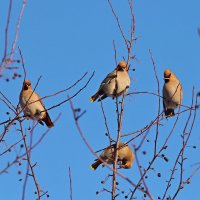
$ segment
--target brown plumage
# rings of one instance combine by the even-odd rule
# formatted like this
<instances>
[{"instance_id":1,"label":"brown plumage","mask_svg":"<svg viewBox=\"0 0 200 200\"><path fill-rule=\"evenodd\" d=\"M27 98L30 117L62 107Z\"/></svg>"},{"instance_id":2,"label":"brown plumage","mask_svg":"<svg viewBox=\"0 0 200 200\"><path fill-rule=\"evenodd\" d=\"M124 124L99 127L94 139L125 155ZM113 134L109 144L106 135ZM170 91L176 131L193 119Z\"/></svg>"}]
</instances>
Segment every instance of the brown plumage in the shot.
<instances>
[{"instance_id":1,"label":"brown plumage","mask_svg":"<svg viewBox=\"0 0 200 200\"><path fill-rule=\"evenodd\" d=\"M90 99L91 102L93 102L98 99L98 101L102 100L109 96L113 98L121 95L125 92L127 92L127 91L130 86L130 78L127 69L127 63L124 61L120 61L115 70L108 74L104 80L102 82L98 90Z\"/></svg>"},{"instance_id":2,"label":"brown plumage","mask_svg":"<svg viewBox=\"0 0 200 200\"><path fill-rule=\"evenodd\" d=\"M120 142L119 144L118 153L118 157L117 162L121 162L121 164L119 164L119 167L122 168L127 169L131 168L134 158L134 155L132 151L128 145ZM113 164L114 160L114 154L116 146L116 144L109 146L104 150L100 156L101 159L108 164ZM102 161L99 159L98 159L90 166L92 170L97 170L95 169L99 167L98 166L102 164Z\"/></svg>"},{"instance_id":3,"label":"brown plumage","mask_svg":"<svg viewBox=\"0 0 200 200\"><path fill-rule=\"evenodd\" d=\"M38 94L33 91L31 86L31 82L29 80L25 80L25 81L23 84L22 90L19 97L19 101L21 108L22 108L25 115L27 117L37 121L41 124L43 125L43 122L50 128L54 126L53 122L52 122L48 113L45 108L44 104L43 104L41 99Z\"/></svg>"},{"instance_id":4,"label":"brown plumage","mask_svg":"<svg viewBox=\"0 0 200 200\"><path fill-rule=\"evenodd\" d=\"M164 80L165 82L163 88L163 105L165 114L167 117L175 115L174 114L174 109L180 106L182 102L183 92L182 87L178 79L175 75L170 69L166 69L164 72Z\"/></svg>"}]
</instances>

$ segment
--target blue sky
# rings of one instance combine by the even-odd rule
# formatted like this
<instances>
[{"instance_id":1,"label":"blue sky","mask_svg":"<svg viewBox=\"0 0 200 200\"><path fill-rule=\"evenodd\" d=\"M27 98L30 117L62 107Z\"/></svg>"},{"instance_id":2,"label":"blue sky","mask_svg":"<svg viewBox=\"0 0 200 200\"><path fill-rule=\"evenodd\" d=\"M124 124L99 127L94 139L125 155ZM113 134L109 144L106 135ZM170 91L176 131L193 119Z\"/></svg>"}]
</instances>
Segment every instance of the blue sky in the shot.
<instances>
[{"instance_id":1,"label":"blue sky","mask_svg":"<svg viewBox=\"0 0 200 200\"><path fill-rule=\"evenodd\" d=\"M106 129L104 125L103 117L99 103L90 103L89 98L98 88L100 83L107 73L113 70L115 66L113 40L115 41L118 61L127 57L127 51L112 13L107 1L94 1L90 0L80 1L47 1L29 0L26 5L21 23L18 44L22 51L28 78L35 85L40 75L42 76L37 91L42 97L68 87L86 72L90 74L95 70L95 75L86 89L79 94L73 101L75 107L88 111L80 120L80 124L87 140L94 149L98 150L108 145L108 140L105 136ZM160 83L160 89L162 89L164 69L169 68L178 76L183 86L184 93L183 105L191 105L192 87L195 86L195 92L200 91L199 76L200 71L199 66L200 38L196 32L200 25L199 0L165 1L154 0L148 1L141 0L133 2L136 24L135 37L138 38L133 47L133 53L137 59L131 61L131 67L136 71L130 71L131 81L131 87L129 91L157 91L156 81L150 56L148 49L152 50ZM78 133L73 120L69 102L50 111L50 115L53 120L62 112L61 117L42 142L33 150L31 158L33 163L38 162L35 171L40 187L49 193L51 199L69 199L69 188L68 167L71 166L74 199L110 199L110 194L104 193L96 196L96 192L104 187L110 188L109 181L105 186L100 183L110 171L105 168L100 168L94 172L90 170L89 166L95 158L89 151ZM158 98L148 95L133 95L126 98L122 133L128 133L143 128L156 117ZM170 140L167 155L169 159L168 163L158 159L154 166L157 170L150 173L147 183L156 199L164 190L169 172L181 143L180 135L182 132L189 113L182 114L173 135ZM0 191L2 199L21 199L23 182L18 182L21 177L23 181L27 162L22 162L22 166L14 166L9 169L9 173L1 175L0 180L1 186ZM186 155L190 157L186 162L185 169L188 176L193 170L192 164L199 162L199 115L197 112L197 118L189 145L196 145L198 149L186 148ZM23 78L6 82L3 76L0 80L1 87L0 91L7 95L12 102L17 105ZM127 37L130 32L130 13L127 1L122 0L112 2ZM116 138L117 128L114 100L106 99L103 103L107 117L110 131ZM182 200L191 199L198 200L199 174L197 174L189 185L181 192L177 198ZM152 128L148 137L151 143L145 143L139 154L139 158L143 166L147 166L152 156L152 147L156 128ZM0 48L0 56L4 51L4 31L7 17L8 1L0 1L0 27L1 31L0 40L2 44ZM13 3L9 36L10 46L13 39L17 19L22 2L18 0ZM86 79L69 92L44 100L46 107L50 107L65 99L76 92L86 81ZM160 127L159 138L160 143L166 137L174 123L175 118L161 121L164 126ZM120 170L124 175L129 177L135 183L140 176L135 162L131 170ZM11 145L21 137L13 127L6 136L7 145ZM10 154L4 155L0 161L1 170L16 156L14 149ZM35 199L33 179L29 178L26 195L26 199ZM35 142L46 131L46 127L37 126L34 135ZM127 193L131 187L123 180L119 178L120 188ZM0 109L3 114L0 121L7 119L6 113L8 109L1 104ZM31 120L24 122L24 129L32 125ZM8 77L12 74L7 70L4 77ZM156 172L161 172L161 179L156 176ZM16 48L15 58L20 58ZM19 73L24 74L19 63ZM142 194L138 192L138 199L141 199ZM147 155L143 155L141 151L147 151ZM126 142L130 137L121 139ZM22 174L18 175L18 170L22 170ZM2 151L5 147L0 144ZM18 145L15 151L19 151ZM4 127L0 127L1 132Z\"/></svg>"}]
</instances>

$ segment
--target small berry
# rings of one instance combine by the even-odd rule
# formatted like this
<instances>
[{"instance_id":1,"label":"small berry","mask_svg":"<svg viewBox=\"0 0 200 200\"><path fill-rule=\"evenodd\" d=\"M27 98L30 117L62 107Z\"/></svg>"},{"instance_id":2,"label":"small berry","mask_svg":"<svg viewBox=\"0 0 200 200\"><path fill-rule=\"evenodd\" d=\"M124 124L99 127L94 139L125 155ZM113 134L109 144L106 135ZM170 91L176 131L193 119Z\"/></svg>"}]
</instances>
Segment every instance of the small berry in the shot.
<instances>
[{"instance_id":1,"label":"small berry","mask_svg":"<svg viewBox=\"0 0 200 200\"><path fill-rule=\"evenodd\" d=\"M167 163L169 161L167 157L164 157L164 159Z\"/></svg>"},{"instance_id":2,"label":"small berry","mask_svg":"<svg viewBox=\"0 0 200 200\"><path fill-rule=\"evenodd\" d=\"M146 155L146 151L141 152L145 155Z\"/></svg>"}]
</instances>

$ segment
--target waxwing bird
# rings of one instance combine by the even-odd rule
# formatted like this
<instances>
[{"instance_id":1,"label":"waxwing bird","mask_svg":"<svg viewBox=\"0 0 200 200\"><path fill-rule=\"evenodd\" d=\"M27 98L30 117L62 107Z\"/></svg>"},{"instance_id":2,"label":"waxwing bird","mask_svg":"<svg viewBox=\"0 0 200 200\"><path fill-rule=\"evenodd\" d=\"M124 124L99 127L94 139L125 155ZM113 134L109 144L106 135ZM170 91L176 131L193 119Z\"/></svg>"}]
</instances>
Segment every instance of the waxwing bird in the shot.
<instances>
[{"instance_id":1,"label":"waxwing bird","mask_svg":"<svg viewBox=\"0 0 200 200\"><path fill-rule=\"evenodd\" d=\"M164 72L164 80L165 82L163 88L163 104L164 110L166 117L173 116L174 116L174 109L180 106L182 102L183 92L181 84L178 79L175 75L170 69L166 69Z\"/></svg>"},{"instance_id":2,"label":"waxwing bird","mask_svg":"<svg viewBox=\"0 0 200 200\"><path fill-rule=\"evenodd\" d=\"M29 80L25 80L23 84L22 90L20 94L19 101L20 105L23 110L25 116L32 119L37 121L41 124L43 125L43 121L47 126L49 128L50 128L54 126L47 111L46 110L44 105L41 99L38 94L33 91L31 86L31 82Z\"/></svg>"},{"instance_id":3,"label":"waxwing bird","mask_svg":"<svg viewBox=\"0 0 200 200\"><path fill-rule=\"evenodd\" d=\"M108 74L104 80L102 82L98 90L90 99L91 102L94 102L97 98L99 102L101 100L102 100L109 96L110 97L115 98L113 97L118 97L124 93L125 91L125 94L130 86L130 78L127 69L127 63L124 61L120 61L115 69L115 70Z\"/></svg>"},{"instance_id":4,"label":"waxwing bird","mask_svg":"<svg viewBox=\"0 0 200 200\"><path fill-rule=\"evenodd\" d=\"M118 153L118 157L117 162L120 162L119 167L122 168L127 169L131 168L134 158L135 157L132 151L128 145L120 142L119 144ZM106 148L105 149L100 156L101 159L108 164L113 164L114 160L114 159L116 144L109 146ZM92 170L96 170L98 166L102 164L103 162L99 159L98 159L90 166Z\"/></svg>"}]
</instances>

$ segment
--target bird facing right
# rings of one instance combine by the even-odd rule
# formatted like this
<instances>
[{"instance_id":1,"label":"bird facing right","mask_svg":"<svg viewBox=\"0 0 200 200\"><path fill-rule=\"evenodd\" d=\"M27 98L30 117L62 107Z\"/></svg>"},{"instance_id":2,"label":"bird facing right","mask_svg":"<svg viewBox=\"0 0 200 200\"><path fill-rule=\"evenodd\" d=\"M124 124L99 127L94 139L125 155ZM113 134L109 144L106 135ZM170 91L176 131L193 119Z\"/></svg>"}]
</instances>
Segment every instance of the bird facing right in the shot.
<instances>
[{"instance_id":1,"label":"bird facing right","mask_svg":"<svg viewBox=\"0 0 200 200\"><path fill-rule=\"evenodd\" d=\"M130 86L130 78L128 73L127 64L125 61L120 61L116 67L115 70L108 74L104 80L102 82L98 90L90 99L91 102L93 102L98 99L98 101L102 100L108 97L108 96L113 98L118 97L122 95L127 92L127 91Z\"/></svg>"},{"instance_id":2,"label":"bird facing right","mask_svg":"<svg viewBox=\"0 0 200 200\"><path fill-rule=\"evenodd\" d=\"M121 168L128 169L132 167L132 164L135 156L134 155L132 151L128 145L124 143L120 142L119 144L118 153L118 157L117 162L121 162L122 163L118 166ZM103 163L101 160L101 159L108 164L113 164L114 160L115 151L116 147L116 144L114 144L112 145L105 148L105 149L100 156L100 159L98 159L90 166L92 170L96 170L97 167Z\"/></svg>"},{"instance_id":3,"label":"bird facing right","mask_svg":"<svg viewBox=\"0 0 200 200\"><path fill-rule=\"evenodd\" d=\"M174 110L176 108L180 106L182 102L183 92L182 87L180 82L173 72L170 69L166 69L164 72L164 80L165 82L163 88L163 105L166 118L167 117L173 116L175 115Z\"/></svg>"}]
</instances>

